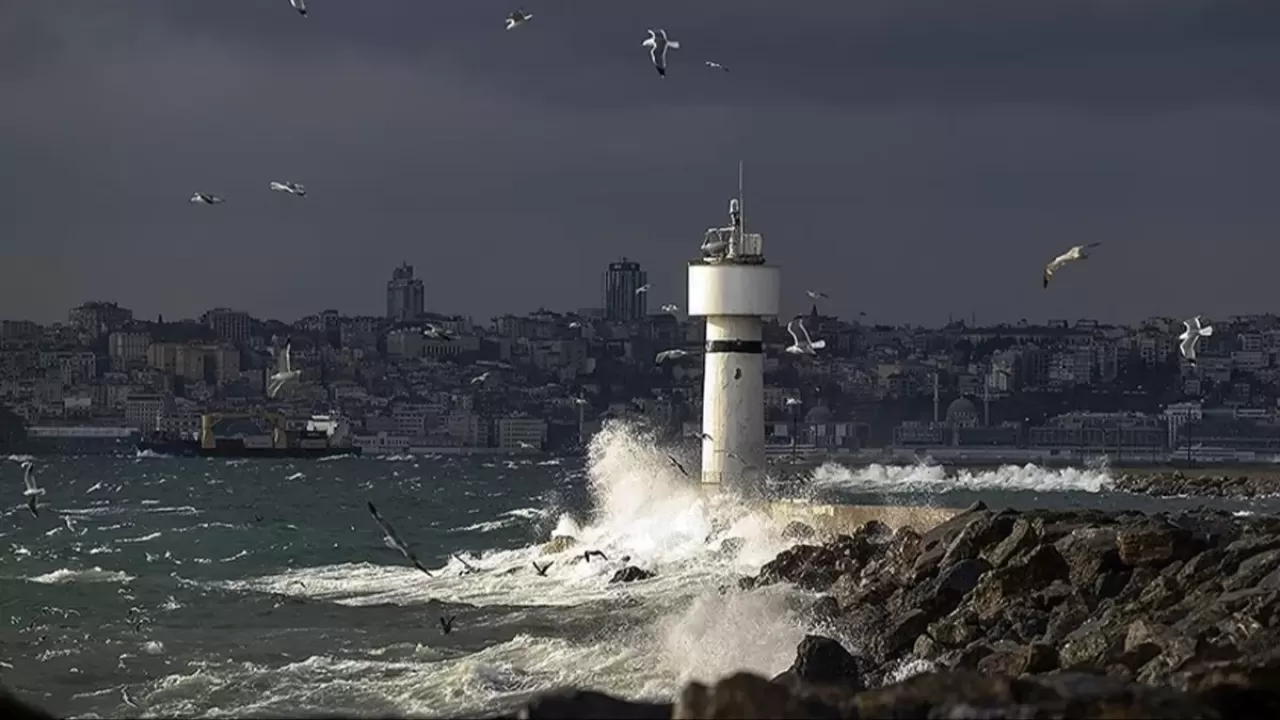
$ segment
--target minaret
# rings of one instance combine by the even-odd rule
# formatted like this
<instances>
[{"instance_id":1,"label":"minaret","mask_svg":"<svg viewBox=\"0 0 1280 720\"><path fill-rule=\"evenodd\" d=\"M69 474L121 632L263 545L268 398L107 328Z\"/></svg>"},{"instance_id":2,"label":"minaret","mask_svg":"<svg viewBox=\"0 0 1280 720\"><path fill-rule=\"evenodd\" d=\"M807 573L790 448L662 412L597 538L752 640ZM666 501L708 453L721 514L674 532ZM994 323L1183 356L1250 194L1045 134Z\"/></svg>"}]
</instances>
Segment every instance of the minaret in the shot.
<instances>
[{"instance_id":1,"label":"minaret","mask_svg":"<svg viewBox=\"0 0 1280 720\"><path fill-rule=\"evenodd\" d=\"M702 430L705 434L702 447L702 483L742 490L758 489L766 468L763 385L764 353L762 338L763 319L778 316L780 303L780 268L765 265L761 235L745 233L742 191L742 168L739 164L739 196L729 201L730 226L707 229L702 248L702 257L688 264L688 304L690 317L706 317Z\"/></svg>"}]
</instances>

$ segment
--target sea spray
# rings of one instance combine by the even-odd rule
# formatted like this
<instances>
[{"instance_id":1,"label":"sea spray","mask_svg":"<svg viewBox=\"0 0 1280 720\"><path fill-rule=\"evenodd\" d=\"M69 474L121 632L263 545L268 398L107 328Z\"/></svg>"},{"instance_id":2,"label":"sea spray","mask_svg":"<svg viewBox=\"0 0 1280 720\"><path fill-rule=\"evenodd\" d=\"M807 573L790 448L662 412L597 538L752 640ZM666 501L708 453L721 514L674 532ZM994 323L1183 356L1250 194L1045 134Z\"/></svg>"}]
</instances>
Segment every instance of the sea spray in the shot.
<instances>
[{"instance_id":1,"label":"sea spray","mask_svg":"<svg viewBox=\"0 0 1280 720\"><path fill-rule=\"evenodd\" d=\"M852 468L829 461L815 469L812 475L812 484L821 488L864 493L910 494L915 493L942 493L958 491L1088 492L1095 493L1111 491L1115 484L1104 468L1092 469L1073 468L1049 469L1030 464L1024 466L1008 465L988 470L960 469L949 473L945 467L937 465L889 466L874 464L859 468Z\"/></svg>"}]
</instances>

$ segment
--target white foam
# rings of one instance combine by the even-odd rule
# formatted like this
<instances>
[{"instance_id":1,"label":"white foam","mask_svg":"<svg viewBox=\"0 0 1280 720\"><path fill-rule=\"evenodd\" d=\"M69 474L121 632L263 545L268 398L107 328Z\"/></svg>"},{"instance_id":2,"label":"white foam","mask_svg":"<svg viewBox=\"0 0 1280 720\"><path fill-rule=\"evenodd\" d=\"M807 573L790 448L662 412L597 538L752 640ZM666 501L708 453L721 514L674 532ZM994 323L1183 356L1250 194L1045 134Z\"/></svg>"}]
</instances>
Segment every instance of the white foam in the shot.
<instances>
[{"instance_id":1,"label":"white foam","mask_svg":"<svg viewBox=\"0 0 1280 720\"><path fill-rule=\"evenodd\" d=\"M795 655L797 644L805 637L800 620L792 615L784 596L774 587L758 593L707 594L697 598L685 613L667 618L664 638L665 660L681 684L688 681L713 682L738 670L770 676L789 665Z\"/></svg>"},{"instance_id":2,"label":"white foam","mask_svg":"<svg viewBox=\"0 0 1280 720\"><path fill-rule=\"evenodd\" d=\"M1075 468L1047 469L1030 463L1024 466L1008 465L991 470L959 470L950 474L944 467L936 465L888 466L873 464L863 468L851 468L829 461L813 471L812 482L817 487L855 492L905 494L916 493L942 493L953 491L1087 492L1095 493L1113 490L1114 482L1104 469L1086 469Z\"/></svg>"},{"instance_id":3,"label":"white foam","mask_svg":"<svg viewBox=\"0 0 1280 720\"><path fill-rule=\"evenodd\" d=\"M385 554L351 556L350 561L218 584L233 589L289 595L350 606L425 605L432 600L486 607L571 607L610 599L626 606L627 622L577 641L523 634L471 654L445 648L386 647L361 650L362 657L314 657L277 668L230 662L162 679L147 700L148 712L182 715L300 712L305 708L323 708L329 712L448 716L474 715L548 689L567 685L594 688L633 698L671 697L687 679L710 679L739 669L774 675L789 664L805 631L787 603L794 590L782 586L744 594L736 589L736 576L753 572L787 546L775 524L719 493L709 500L671 465L656 439L613 421L594 437L589 454L589 484L596 504L581 518L562 512L551 535L573 536L577 542L557 553L544 553L540 544L514 549L488 549L464 555L467 566L452 558L429 577ZM629 564L658 573L652 580L610 585L612 574ZM523 508L504 512L502 523L550 517L553 509ZM736 556L720 553L721 542L734 536L744 542ZM602 550L609 560L582 560L586 549ZM553 563L543 578L530 567L534 560ZM406 520L398 529L412 543L412 523ZM735 588L721 595L719 586Z\"/></svg>"},{"instance_id":4,"label":"white foam","mask_svg":"<svg viewBox=\"0 0 1280 720\"><path fill-rule=\"evenodd\" d=\"M30 582L46 584L61 584L77 582L118 582L123 583L132 581L136 577L120 571L104 570L100 566L87 569L61 569L26 579Z\"/></svg>"},{"instance_id":5,"label":"white foam","mask_svg":"<svg viewBox=\"0 0 1280 720\"><path fill-rule=\"evenodd\" d=\"M494 520L478 523L457 529L466 532L490 532L513 526L523 521L535 520L544 517L548 511L544 509L534 508L521 508L502 513Z\"/></svg>"}]
</instances>

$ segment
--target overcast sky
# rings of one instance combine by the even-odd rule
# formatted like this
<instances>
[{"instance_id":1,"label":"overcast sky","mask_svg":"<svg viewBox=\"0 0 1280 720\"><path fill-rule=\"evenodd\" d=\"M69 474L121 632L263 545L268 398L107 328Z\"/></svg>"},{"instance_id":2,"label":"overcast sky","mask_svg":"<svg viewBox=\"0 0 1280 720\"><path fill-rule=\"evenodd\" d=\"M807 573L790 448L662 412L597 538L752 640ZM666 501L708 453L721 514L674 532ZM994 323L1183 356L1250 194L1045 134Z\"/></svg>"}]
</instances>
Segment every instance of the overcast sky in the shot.
<instances>
[{"instance_id":1,"label":"overcast sky","mask_svg":"<svg viewBox=\"0 0 1280 720\"><path fill-rule=\"evenodd\" d=\"M502 28L512 3L493 0L314 0L305 19L284 0L0 0L0 317L55 321L85 299L113 299L143 315L192 316L217 305L288 320L332 306L348 314L382 314L390 270L407 260L425 281L428 310L486 318L505 311L599 307L603 266L624 254L643 263L653 284L651 303L685 303L685 268L708 226L723 224L740 159L745 160L747 224L764 235L766 256L783 267L786 312L806 309L805 288L829 292L828 312L897 322L942 323L951 314L986 322L1088 317L1129 322L1151 314L1210 316L1280 309L1280 2L1271 0L558 0L524 5L535 19L511 33ZM1044 262L1074 243L1103 240L1091 260L1065 269L1046 292L1039 281ZM683 44L660 79L641 45L648 27L662 27ZM267 191L271 179L305 183L306 200ZM196 189L228 198L218 207L187 204ZM703 67L703 60L722 62L730 74Z\"/></svg>"}]
</instances>

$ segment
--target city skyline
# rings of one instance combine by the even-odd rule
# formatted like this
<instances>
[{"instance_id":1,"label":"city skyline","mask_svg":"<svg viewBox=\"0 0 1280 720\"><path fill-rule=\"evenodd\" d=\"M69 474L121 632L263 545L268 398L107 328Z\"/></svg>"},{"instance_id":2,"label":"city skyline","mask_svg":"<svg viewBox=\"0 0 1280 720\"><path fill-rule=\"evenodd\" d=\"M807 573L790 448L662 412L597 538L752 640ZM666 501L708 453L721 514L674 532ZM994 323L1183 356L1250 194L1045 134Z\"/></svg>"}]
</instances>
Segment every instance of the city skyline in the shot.
<instances>
[{"instance_id":1,"label":"city skyline","mask_svg":"<svg viewBox=\"0 0 1280 720\"><path fill-rule=\"evenodd\" d=\"M513 33L501 29L508 6L489 1L440 8L402 1L325 5L302 21L287 8L254 1L181 5L153 0L125 0L92 7L0 0L8 25L0 51L11 109L0 118L0 212L11 248L0 268L0 302L7 316L48 323L88 298L110 298L146 316L191 316L230 303L258 317L294 318L331 306L350 314L380 315L389 269L407 260L425 282L428 309L483 318L537 306L566 309L598 306L600 268L624 255L641 262L655 289L651 304L683 303L685 263L696 255L703 228L723 223L724 201L735 191L737 160L746 161L746 224L764 235L766 257L783 268L784 310L806 311L805 288L827 291L826 313L898 323L940 325L948 314L992 323L1055 318L1132 322L1151 315L1221 317L1267 307L1280 211L1271 201L1270 169L1280 163L1280 113L1269 69L1279 61L1280 8L1266 2L1143 2L1096 12L1079 2L871 2L790 7L770 2L648 3L645 7L587 6L547 13ZM666 79L657 78L640 43L649 26L663 26L682 43ZM1047 292L1038 281L1044 262L1074 243L1104 241L1091 260L1064 270ZM301 181L311 190L305 200L268 192L269 180ZM190 206L184 199L198 189L227 197L223 206ZM1184 290L1188 265L1198 270L1194 294ZM708 71L702 60L723 61L733 72Z\"/></svg>"}]
</instances>

